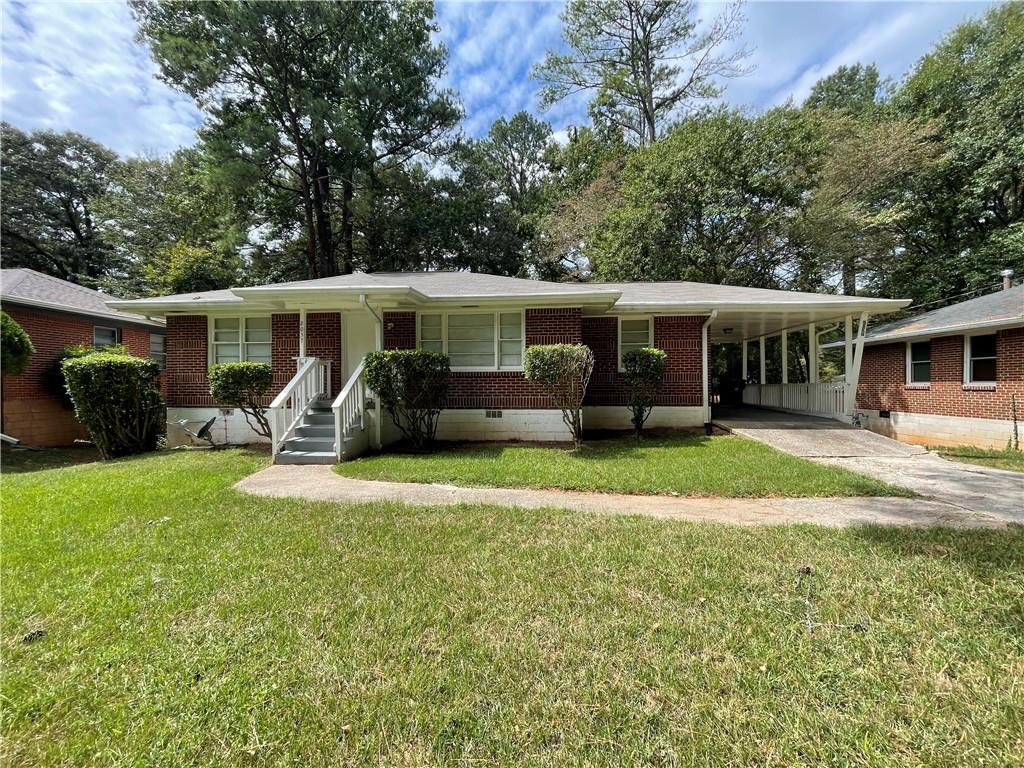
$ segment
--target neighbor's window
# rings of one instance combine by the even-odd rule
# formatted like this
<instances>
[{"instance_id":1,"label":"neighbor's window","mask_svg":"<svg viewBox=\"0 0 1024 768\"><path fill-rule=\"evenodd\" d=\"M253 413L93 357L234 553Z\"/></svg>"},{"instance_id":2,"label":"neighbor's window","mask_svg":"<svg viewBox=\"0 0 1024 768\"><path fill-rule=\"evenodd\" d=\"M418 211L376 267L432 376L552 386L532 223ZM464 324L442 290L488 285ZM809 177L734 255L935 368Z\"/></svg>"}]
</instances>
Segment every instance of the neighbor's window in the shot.
<instances>
[{"instance_id":1,"label":"neighbor's window","mask_svg":"<svg viewBox=\"0 0 1024 768\"><path fill-rule=\"evenodd\" d=\"M621 370L623 357L627 352L637 349L653 346L652 329L653 324L651 318L643 318L635 319L619 318L619 366Z\"/></svg>"},{"instance_id":2,"label":"neighbor's window","mask_svg":"<svg viewBox=\"0 0 1024 768\"><path fill-rule=\"evenodd\" d=\"M214 318L212 336L213 363L222 363L246 361L257 362L272 362L271 343L271 317L235 317L233 318Z\"/></svg>"},{"instance_id":3,"label":"neighbor's window","mask_svg":"<svg viewBox=\"0 0 1024 768\"><path fill-rule=\"evenodd\" d=\"M435 313L419 315L418 344L420 348L448 355L452 369L518 369L522 367L523 351L523 314L519 312L490 312L486 313Z\"/></svg>"},{"instance_id":4,"label":"neighbor's window","mask_svg":"<svg viewBox=\"0 0 1024 768\"><path fill-rule=\"evenodd\" d=\"M908 383L914 384L919 383L930 383L931 351L930 341L908 343L909 365L908 369L909 375Z\"/></svg>"},{"instance_id":5,"label":"neighbor's window","mask_svg":"<svg viewBox=\"0 0 1024 768\"><path fill-rule=\"evenodd\" d=\"M117 345L120 341L120 328L94 326L94 336L93 345L97 348L102 348Z\"/></svg>"},{"instance_id":6,"label":"neighbor's window","mask_svg":"<svg viewBox=\"0 0 1024 768\"><path fill-rule=\"evenodd\" d=\"M996 381L996 335L992 334L967 337L967 363L966 370L968 383L992 383Z\"/></svg>"},{"instance_id":7,"label":"neighbor's window","mask_svg":"<svg viewBox=\"0 0 1024 768\"><path fill-rule=\"evenodd\" d=\"M165 336L162 334L151 333L149 337L149 343L150 357L158 362L160 370L164 370L166 366Z\"/></svg>"}]
</instances>

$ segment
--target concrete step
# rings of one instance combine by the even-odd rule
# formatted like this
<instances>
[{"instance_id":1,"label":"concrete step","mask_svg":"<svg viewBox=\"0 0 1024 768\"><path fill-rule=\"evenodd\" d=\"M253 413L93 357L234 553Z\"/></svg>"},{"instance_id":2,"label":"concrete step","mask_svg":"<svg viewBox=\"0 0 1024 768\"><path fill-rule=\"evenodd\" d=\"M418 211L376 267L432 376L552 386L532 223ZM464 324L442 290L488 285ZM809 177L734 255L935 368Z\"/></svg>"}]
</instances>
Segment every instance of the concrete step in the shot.
<instances>
[{"instance_id":1,"label":"concrete step","mask_svg":"<svg viewBox=\"0 0 1024 768\"><path fill-rule=\"evenodd\" d=\"M300 437L290 438L285 441L285 450L290 451L334 451L334 438L333 437Z\"/></svg>"},{"instance_id":2,"label":"concrete step","mask_svg":"<svg viewBox=\"0 0 1024 768\"><path fill-rule=\"evenodd\" d=\"M329 465L337 463L337 458L333 450L329 451L285 451L278 453L275 457L275 464L318 464Z\"/></svg>"}]
</instances>

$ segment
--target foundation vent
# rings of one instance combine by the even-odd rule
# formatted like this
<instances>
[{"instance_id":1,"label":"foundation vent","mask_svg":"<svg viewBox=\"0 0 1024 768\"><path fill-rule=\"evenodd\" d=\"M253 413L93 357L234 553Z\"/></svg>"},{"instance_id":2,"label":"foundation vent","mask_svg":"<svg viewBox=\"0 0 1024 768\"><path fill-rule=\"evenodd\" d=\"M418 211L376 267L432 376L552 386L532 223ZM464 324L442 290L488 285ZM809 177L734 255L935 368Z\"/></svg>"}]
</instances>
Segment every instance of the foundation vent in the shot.
<instances>
[{"instance_id":1,"label":"foundation vent","mask_svg":"<svg viewBox=\"0 0 1024 768\"><path fill-rule=\"evenodd\" d=\"M490 419L502 419L502 411L498 410L485 410L485 418Z\"/></svg>"}]
</instances>

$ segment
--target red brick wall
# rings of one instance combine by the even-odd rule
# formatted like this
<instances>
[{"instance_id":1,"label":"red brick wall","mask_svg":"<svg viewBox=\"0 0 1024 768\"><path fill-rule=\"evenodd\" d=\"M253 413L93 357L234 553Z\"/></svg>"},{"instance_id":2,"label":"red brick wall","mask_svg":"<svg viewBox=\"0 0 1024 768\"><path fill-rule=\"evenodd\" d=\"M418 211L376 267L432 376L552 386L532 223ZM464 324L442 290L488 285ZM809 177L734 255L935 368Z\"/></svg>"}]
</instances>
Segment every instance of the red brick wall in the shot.
<instances>
[{"instance_id":1,"label":"red brick wall","mask_svg":"<svg viewBox=\"0 0 1024 768\"><path fill-rule=\"evenodd\" d=\"M2 377L2 431L20 439L27 444L43 446L66 445L87 437L85 431L57 393L60 385L55 370L65 348L74 345L92 345L94 325L121 328L123 344L135 355L148 356L150 329L128 326L110 319L94 320L86 317L6 304L4 310L30 335L35 351L24 374Z\"/></svg>"},{"instance_id":2,"label":"red brick wall","mask_svg":"<svg viewBox=\"0 0 1024 768\"><path fill-rule=\"evenodd\" d=\"M166 391L168 405L175 407L212 407L216 405L210 396L207 376L208 360L208 319L205 315L168 316ZM267 401L274 397L295 374L298 351L299 315L295 314L272 314L272 352L273 384ZM340 391L341 361L341 322L339 313L308 313L307 318L307 351L309 355L332 360L332 392Z\"/></svg>"},{"instance_id":3,"label":"red brick wall","mask_svg":"<svg viewBox=\"0 0 1024 768\"><path fill-rule=\"evenodd\" d=\"M617 369L617 319L613 317L582 317L580 308L526 309L526 344L585 343L594 350L595 368L585 400L586 405L625 405L626 393ZM702 400L700 349L702 317L655 317L654 329L655 345L669 353L664 387L658 401L660 405L700 406ZM537 385L524 379L520 372L453 372L449 389L448 408L550 408L550 402ZM415 312L393 312L384 314L384 347L390 349L415 348Z\"/></svg>"},{"instance_id":4,"label":"red brick wall","mask_svg":"<svg viewBox=\"0 0 1024 768\"><path fill-rule=\"evenodd\" d=\"M657 405L686 406L700 406L702 401L701 328L706 318L690 316L659 316L654 318L654 346L667 353L666 371L663 385L657 399ZM604 316L583 318L583 342L592 348L595 355L595 369L585 399L586 405L625 405L629 394L618 368L618 318Z\"/></svg>"},{"instance_id":5,"label":"red brick wall","mask_svg":"<svg viewBox=\"0 0 1024 768\"><path fill-rule=\"evenodd\" d=\"M1016 394L1019 414L1024 408L1024 327L997 331L997 384L993 387L983 389L963 384L963 336L950 336L931 339L931 383L926 387L906 384L906 346L904 342L865 347L858 388L857 407L865 409L977 418L1010 419L1011 395Z\"/></svg>"}]
</instances>

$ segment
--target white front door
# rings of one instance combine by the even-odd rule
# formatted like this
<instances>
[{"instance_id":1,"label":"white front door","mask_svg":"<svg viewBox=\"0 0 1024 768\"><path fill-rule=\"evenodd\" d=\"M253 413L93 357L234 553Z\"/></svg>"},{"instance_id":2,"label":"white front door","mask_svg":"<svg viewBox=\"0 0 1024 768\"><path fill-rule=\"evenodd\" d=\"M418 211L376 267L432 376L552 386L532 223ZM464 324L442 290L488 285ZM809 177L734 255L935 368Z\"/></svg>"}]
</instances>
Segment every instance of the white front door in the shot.
<instances>
[{"instance_id":1,"label":"white front door","mask_svg":"<svg viewBox=\"0 0 1024 768\"><path fill-rule=\"evenodd\" d=\"M361 309L343 311L342 316L343 346L343 357L344 369L342 382L346 382L365 355L374 350L376 334L375 319L369 311Z\"/></svg>"}]
</instances>

